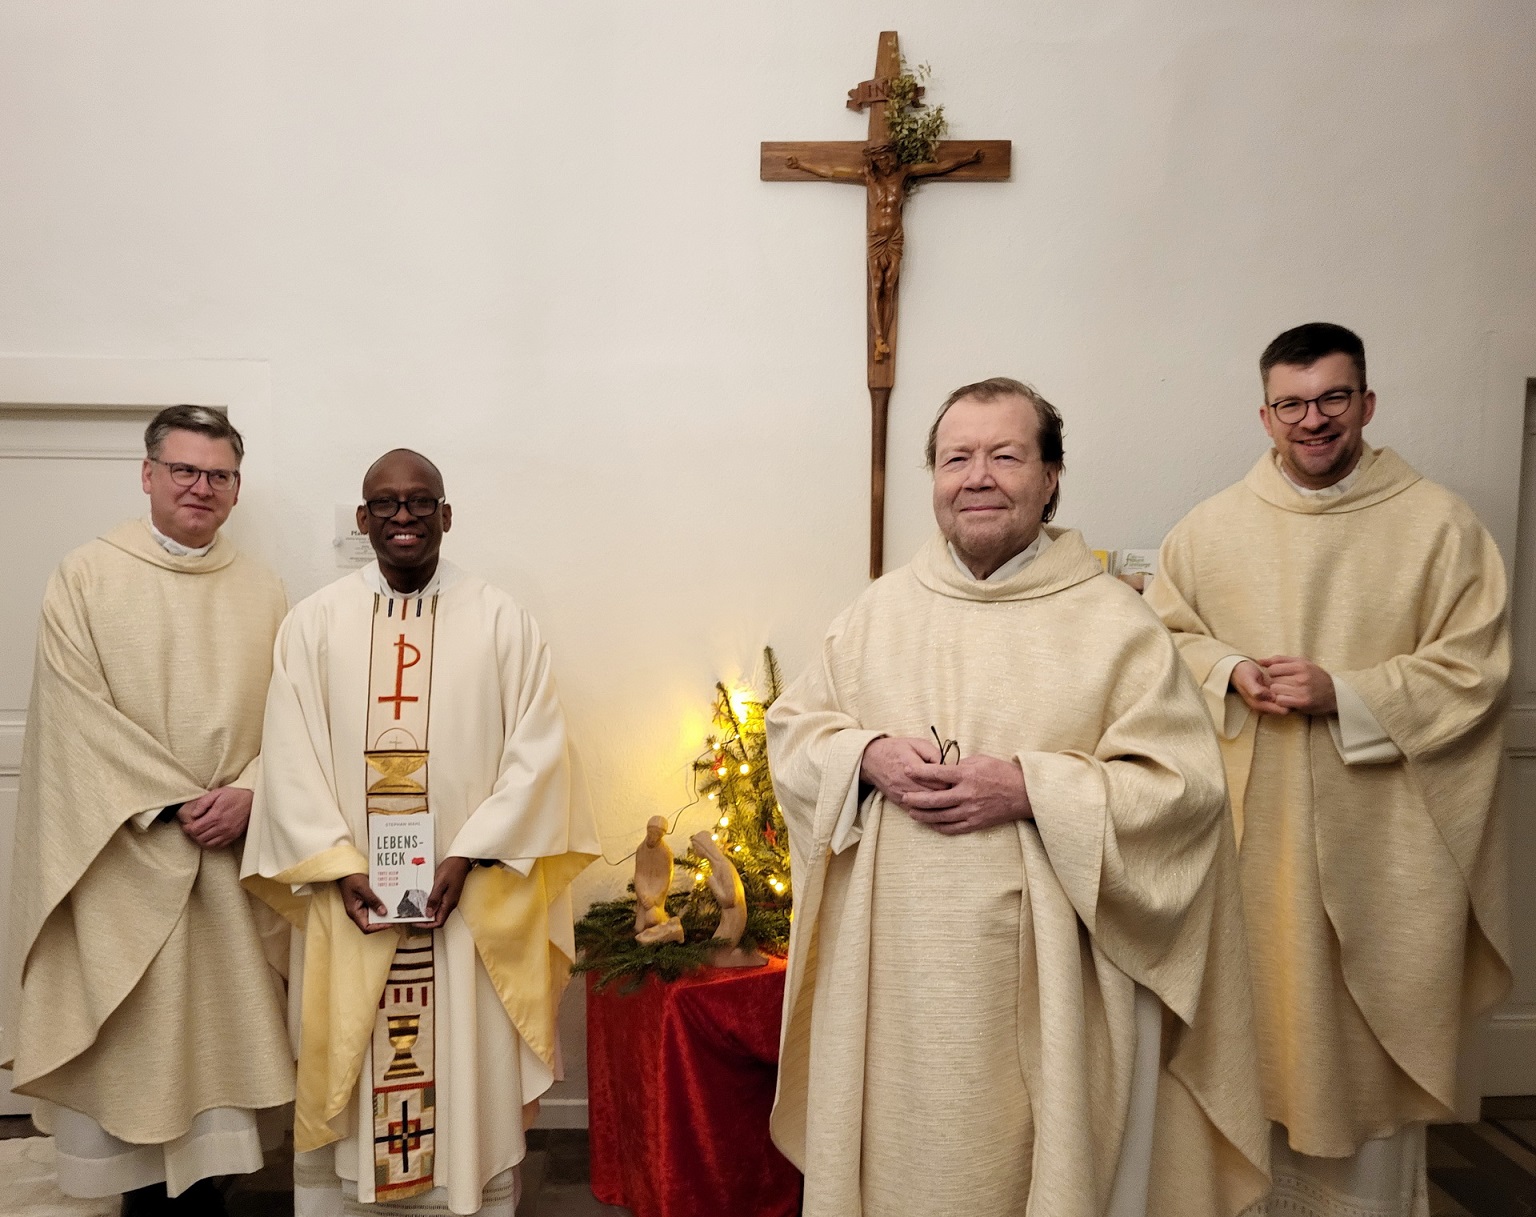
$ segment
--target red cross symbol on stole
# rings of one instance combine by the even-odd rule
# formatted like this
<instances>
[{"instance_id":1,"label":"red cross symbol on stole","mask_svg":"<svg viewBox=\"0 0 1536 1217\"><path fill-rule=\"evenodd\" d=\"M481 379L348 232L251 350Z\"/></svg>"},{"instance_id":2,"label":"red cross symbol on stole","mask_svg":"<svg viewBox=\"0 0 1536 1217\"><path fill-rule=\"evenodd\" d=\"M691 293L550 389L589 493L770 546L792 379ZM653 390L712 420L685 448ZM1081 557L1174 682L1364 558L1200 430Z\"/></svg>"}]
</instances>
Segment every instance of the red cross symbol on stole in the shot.
<instances>
[{"instance_id":1,"label":"red cross symbol on stole","mask_svg":"<svg viewBox=\"0 0 1536 1217\"><path fill-rule=\"evenodd\" d=\"M395 645L397 650L397 666L394 695L382 695L377 698L378 703L394 702L394 718L397 722L401 717L403 702L419 702L419 696L403 695L403 679L405 670L417 664L420 660L421 654L418 648L406 642L404 634L400 633ZM406 657L406 652L410 652L410 659Z\"/></svg>"}]
</instances>

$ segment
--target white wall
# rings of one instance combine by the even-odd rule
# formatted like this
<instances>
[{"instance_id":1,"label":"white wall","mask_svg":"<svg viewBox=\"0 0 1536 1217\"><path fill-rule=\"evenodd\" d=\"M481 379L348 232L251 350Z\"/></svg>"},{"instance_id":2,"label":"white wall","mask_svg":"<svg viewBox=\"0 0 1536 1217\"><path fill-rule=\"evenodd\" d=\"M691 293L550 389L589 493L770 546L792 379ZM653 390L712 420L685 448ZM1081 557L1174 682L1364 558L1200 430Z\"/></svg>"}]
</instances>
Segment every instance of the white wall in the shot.
<instances>
[{"instance_id":1,"label":"white wall","mask_svg":"<svg viewBox=\"0 0 1536 1217\"><path fill-rule=\"evenodd\" d=\"M890 547L893 565L911 554L931 525L919 445L934 406L957 383L1000 372L1030 378L1066 413L1069 448L1062 518L1103 546L1152 546L1193 501L1239 476L1261 450L1255 359L1270 336L1299 321L1334 318L1366 336L1381 407L1371 433L1468 497L1507 547L1514 537L1524 376L1536 374L1536 99L1529 87L1536 14L1525 2L1072 0L846 3L367 3L0 0L0 356L262 360L270 367L271 416L250 456L239 532L276 562L296 597L333 578L332 504L353 502L367 461L397 443L420 447L443 465L457 513L450 554L518 594L545 626L611 854L627 854L648 815L680 806L714 679L751 671L765 642L798 670L834 613L864 585L868 437L863 371L862 198L846 187L757 181L758 140L861 137L864 119L842 108L845 91L871 73L878 30L897 27L910 58L930 62L955 135L1013 139L1012 182L925 187L909 204L898 388L893 399ZM622 881L593 870L587 894Z\"/></svg>"}]
</instances>

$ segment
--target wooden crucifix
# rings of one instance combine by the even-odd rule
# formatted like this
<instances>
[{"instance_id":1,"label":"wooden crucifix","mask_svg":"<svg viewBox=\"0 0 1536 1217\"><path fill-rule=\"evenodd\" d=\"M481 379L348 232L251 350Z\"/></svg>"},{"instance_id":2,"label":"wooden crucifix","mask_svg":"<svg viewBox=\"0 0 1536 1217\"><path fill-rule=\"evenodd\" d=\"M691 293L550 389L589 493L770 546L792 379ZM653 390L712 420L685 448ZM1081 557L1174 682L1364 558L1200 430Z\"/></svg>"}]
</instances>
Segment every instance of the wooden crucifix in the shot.
<instances>
[{"instance_id":1,"label":"wooden crucifix","mask_svg":"<svg viewBox=\"0 0 1536 1217\"><path fill-rule=\"evenodd\" d=\"M906 194L920 179L1003 181L1011 175L1011 141L941 141L932 161L904 164L898 160L886 116L890 82L901 74L901 58L896 31L880 33L874 78L849 91L847 107L858 112L869 108L868 141L792 142L762 142L760 176L763 181L824 180L863 184L867 193L867 378L872 410L870 575L876 579L883 571L886 441L890 394L895 382L897 302L903 243L903 207Z\"/></svg>"}]
</instances>

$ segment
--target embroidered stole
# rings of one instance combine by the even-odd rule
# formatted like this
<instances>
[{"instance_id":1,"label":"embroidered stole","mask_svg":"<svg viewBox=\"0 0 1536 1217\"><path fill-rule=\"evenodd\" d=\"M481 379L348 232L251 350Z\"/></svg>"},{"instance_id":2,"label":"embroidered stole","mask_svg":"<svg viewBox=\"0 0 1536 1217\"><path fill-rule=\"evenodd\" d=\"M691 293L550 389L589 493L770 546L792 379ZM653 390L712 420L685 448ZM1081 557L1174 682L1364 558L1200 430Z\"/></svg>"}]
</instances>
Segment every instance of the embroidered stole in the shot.
<instances>
[{"instance_id":1,"label":"embroidered stole","mask_svg":"<svg viewBox=\"0 0 1536 1217\"><path fill-rule=\"evenodd\" d=\"M375 1199L380 1204L407 1199L432 1190L435 1149L434 957L432 930L404 925L380 1002L372 1043L372 1091ZM368 767L367 814L371 817L429 812L428 733L433 645L437 598L376 596L373 616L365 761ZM436 859L426 858L417 887L430 892Z\"/></svg>"}]
</instances>

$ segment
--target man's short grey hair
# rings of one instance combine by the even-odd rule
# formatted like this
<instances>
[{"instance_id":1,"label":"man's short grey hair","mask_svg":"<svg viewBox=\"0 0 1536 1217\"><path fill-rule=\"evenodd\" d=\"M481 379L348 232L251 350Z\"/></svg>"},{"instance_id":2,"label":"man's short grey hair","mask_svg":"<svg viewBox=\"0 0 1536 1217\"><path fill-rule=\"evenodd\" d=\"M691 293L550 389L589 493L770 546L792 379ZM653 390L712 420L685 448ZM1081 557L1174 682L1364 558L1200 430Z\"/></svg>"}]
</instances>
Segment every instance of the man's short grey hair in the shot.
<instances>
[{"instance_id":1,"label":"man's short grey hair","mask_svg":"<svg viewBox=\"0 0 1536 1217\"><path fill-rule=\"evenodd\" d=\"M243 438L224 413L204 406L185 404L164 408L152 419L145 432L145 445L147 457L157 460L164 442L170 432L178 430L195 432L213 439L222 439L229 442L234 451L237 465L243 460L244 451Z\"/></svg>"},{"instance_id":2,"label":"man's short grey hair","mask_svg":"<svg viewBox=\"0 0 1536 1217\"><path fill-rule=\"evenodd\" d=\"M951 393L939 408L928 435L925 451L926 465L931 472L935 467L937 430L944 416L955 403L967 399L985 403L1009 397L1019 397L1031 403L1037 414L1039 448L1042 462L1060 472L1064 470L1064 425L1060 413L1035 389L1024 382L1008 377L993 377L982 381L962 386ZM1043 511L1043 522L1050 522L1059 504L1060 482Z\"/></svg>"}]
</instances>

